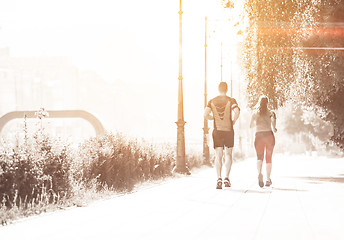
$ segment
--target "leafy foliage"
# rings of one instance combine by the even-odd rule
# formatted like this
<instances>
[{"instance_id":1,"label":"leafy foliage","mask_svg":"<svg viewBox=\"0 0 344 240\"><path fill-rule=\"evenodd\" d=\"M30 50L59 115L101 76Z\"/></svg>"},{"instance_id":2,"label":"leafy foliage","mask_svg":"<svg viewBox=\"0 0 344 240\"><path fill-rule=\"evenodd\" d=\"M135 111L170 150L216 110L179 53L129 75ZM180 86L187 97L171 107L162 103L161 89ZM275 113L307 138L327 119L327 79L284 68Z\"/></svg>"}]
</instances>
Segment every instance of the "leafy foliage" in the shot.
<instances>
[{"instance_id":1,"label":"leafy foliage","mask_svg":"<svg viewBox=\"0 0 344 240\"><path fill-rule=\"evenodd\" d=\"M30 136L25 123L24 132L24 137L14 145L2 143L0 149L0 222L15 218L22 215L28 215L42 212L51 205L70 205L71 198L78 205L84 196L88 196L88 190L94 195L106 189L113 191L131 191L137 183L163 178L171 175L171 170L175 163L175 150L169 145L154 145L141 141L129 139L119 134L108 134L104 136L89 139L78 146L73 147L69 144L59 139L53 139L42 129ZM189 167L199 166L201 162L201 156L189 155Z\"/></svg>"},{"instance_id":2,"label":"leafy foliage","mask_svg":"<svg viewBox=\"0 0 344 240\"><path fill-rule=\"evenodd\" d=\"M12 148L4 145L0 152L0 198L5 202L8 207L21 204L29 204L41 197L43 193L50 192L47 201L53 201L52 197L59 193L66 192L70 188L69 173L71 160L67 153L69 147L57 141L53 143L45 133L36 133L32 140L26 139L23 145Z\"/></svg>"},{"instance_id":3,"label":"leafy foliage","mask_svg":"<svg viewBox=\"0 0 344 240\"><path fill-rule=\"evenodd\" d=\"M311 24L313 19L309 13L309 4L312 1L290 1L286 0L278 1L270 0L266 1L256 0L247 0L245 7L249 24L245 36L245 45L244 64L247 71L248 87L248 92L251 108L257 101L260 95L264 95L268 96L274 109L283 104L288 98L290 94L290 85L295 78L295 71L294 56L296 53L293 49L298 46L298 43L303 36L302 33L296 34L301 25Z\"/></svg>"},{"instance_id":4,"label":"leafy foliage","mask_svg":"<svg viewBox=\"0 0 344 240\"><path fill-rule=\"evenodd\" d=\"M260 95L266 95L271 99L273 109L281 106L287 101L292 101L297 104L312 110L325 120L332 123L334 130L331 139L340 146L344 148L344 115L343 110L344 92L344 71L342 67L344 63L344 55L342 51L334 50L322 50L306 49L317 47L333 48L338 47L344 47L344 40L343 35L328 27L327 22L344 22L344 7L341 1L331 0L295 0L291 1L283 0L279 1L271 0L266 1L258 0L247 0L245 7L246 16L249 22L245 36L245 45L244 64L247 74L249 103L251 107L256 103Z\"/></svg>"},{"instance_id":5,"label":"leafy foliage","mask_svg":"<svg viewBox=\"0 0 344 240\"><path fill-rule=\"evenodd\" d=\"M174 161L174 152L172 151L159 152L154 149L153 146L135 141L127 140L122 135L116 135L110 134L100 138L93 138L85 142L78 150L78 156L81 163L80 165L75 167L77 175L74 176L81 181L89 182L91 180L95 178L101 183L118 190L131 190L136 183L142 181L167 176L171 173L172 162Z\"/></svg>"}]
</instances>

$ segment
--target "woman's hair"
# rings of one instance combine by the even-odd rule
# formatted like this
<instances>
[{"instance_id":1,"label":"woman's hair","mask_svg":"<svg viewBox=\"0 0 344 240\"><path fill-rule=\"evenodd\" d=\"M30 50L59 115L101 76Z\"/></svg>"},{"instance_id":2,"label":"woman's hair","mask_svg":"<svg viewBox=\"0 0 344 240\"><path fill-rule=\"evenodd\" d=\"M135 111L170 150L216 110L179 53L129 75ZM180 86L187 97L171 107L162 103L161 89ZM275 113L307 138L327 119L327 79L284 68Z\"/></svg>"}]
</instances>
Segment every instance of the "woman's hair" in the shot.
<instances>
[{"instance_id":1,"label":"woman's hair","mask_svg":"<svg viewBox=\"0 0 344 240\"><path fill-rule=\"evenodd\" d=\"M263 115L268 113L268 98L265 96L261 96L259 100L257 110L258 114L263 114Z\"/></svg>"}]
</instances>

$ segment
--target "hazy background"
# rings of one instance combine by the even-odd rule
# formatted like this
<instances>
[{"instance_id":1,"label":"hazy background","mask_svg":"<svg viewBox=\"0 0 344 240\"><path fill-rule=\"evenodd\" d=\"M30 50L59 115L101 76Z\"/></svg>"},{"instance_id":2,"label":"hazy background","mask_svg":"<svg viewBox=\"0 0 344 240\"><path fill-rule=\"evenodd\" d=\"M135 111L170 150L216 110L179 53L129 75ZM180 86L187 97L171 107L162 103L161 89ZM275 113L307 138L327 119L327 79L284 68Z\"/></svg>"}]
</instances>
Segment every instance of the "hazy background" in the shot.
<instances>
[{"instance_id":1,"label":"hazy background","mask_svg":"<svg viewBox=\"0 0 344 240\"><path fill-rule=\"evenodd\" d=\"M22 0L5 1L0 0L0 45L1 95L0 114L15 110L34 110L44 107L49 110L72 109L81 109L89 111L98 116L108 130L115 130L137 137L143 137L155 141L175 141L177 112L178 54L179 27L178 22L179 1L150 0L146 1L97 1L61 0L57 1L37 0L28 1ZM220 80L220 42L224 38L223 57L223 81L229 81L231 68L234 81L234 97L239 97L239 67L236 63L238 49L236 36L237 28L223 34L223 25L213 19L225 19L238 13L229 12L222 7L220 1L202 0L183 1L183 65L186 138L189 143L202 143L204 78L204 18L207 14L209 18L208 38L208 100L217 94L217 86ZM90 127L86 122L73 120L54 126L63 134L85 134ZM71 128L66 131L65 126Z\"/></svg>"}]
</instances>

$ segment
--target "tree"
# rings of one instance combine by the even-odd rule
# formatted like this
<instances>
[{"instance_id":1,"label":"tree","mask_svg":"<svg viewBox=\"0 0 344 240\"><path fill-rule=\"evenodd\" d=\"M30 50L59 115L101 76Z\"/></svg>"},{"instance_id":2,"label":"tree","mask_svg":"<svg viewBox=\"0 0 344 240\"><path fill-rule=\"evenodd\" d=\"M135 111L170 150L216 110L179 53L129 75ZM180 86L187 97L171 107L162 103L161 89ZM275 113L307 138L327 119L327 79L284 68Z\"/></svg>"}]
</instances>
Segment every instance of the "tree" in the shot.
<instances>
[{"instance_id":1,"label":"tree","mask_svg":"<svg viewBox=\"0 0 344 240\"><path fill-rule=\"evenodd\" d=\"M344 47L344 32L328 25L327 22L344 22L344 7L339 0L320 0L316 1L306 0L283 0L279 1L271 0L246 0L245 11L249 24L245 33L245 52L243 60L246 71L246 77L248 84L248 92L249 102L251 107L256 103L259 96L263 94L270 98L273 108L277 108L287 101L292 101L300 105L310 108L325 120L330 121L334 129L334 134L331 139L340 146L344 148L344 72L343 68L344 60L344 51L326 50L308 50L304 48L323 47Z\"/></svg>"},{"instance_id":2,"label":"tree","mask_svg":"<svg viewBox=\"0 0 344 240\"><path fill-rule=\"evenodd\" d=\"M296 18L300 11L305 11L305 9L301 9L297 1L284 0L280 1L269 0L265 1L261 0L247 0L245 8L247 18L249 22L245 37L245 49L244 64L247 70L248 90L251 107L256 102L260 95L264 95L268 96L272 103L273 108L277 108L282 105L288 99L290 84L295 77L295 69L293 58L294 53L293 49L297 44L298 38L292 37L293 30L297 29L299 22Z\"/></svg>"},{"instance_id":3,"label":"tree","mask_svg":"<svg viewBox=\"0 0 344 240\"><path fill-rule=\"evenodd\" d=\"M299 76L293 84L294 94L294 99L313 109L325 120L330 122L333 126L333 135L331 138L339 147L344 148L344 71L343 67L344 63L344 51L332 50L320 50L318 51L306 51L294 57L297 63L296 68ZM314 18L317 25L317 31L310 35L303 38L300 42L302 46L309 47L340 48L344 48L344 29L342 24L341 28L328 26L329 23L334 26L344 22L344 5L338 1L330 0L325 1L321 1L318 7L314 13Z\"/></svg>"}]
</instances>

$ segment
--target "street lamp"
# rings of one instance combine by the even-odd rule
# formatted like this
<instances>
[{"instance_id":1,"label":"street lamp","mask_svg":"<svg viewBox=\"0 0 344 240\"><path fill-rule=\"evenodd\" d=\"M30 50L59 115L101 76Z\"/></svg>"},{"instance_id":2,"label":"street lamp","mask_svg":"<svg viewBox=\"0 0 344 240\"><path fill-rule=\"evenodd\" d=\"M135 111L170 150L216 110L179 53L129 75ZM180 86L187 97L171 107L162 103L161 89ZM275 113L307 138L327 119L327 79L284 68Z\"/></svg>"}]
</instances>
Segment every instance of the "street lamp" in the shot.
<instances>
[{"instance_id":1,"label":"street lamp","mask_svg":"<svg viewBox=\"0 0 344 240\"><path fill-rule=\"evenodd\" d=\"M232 60L230 62L230 96L233 97L233 86L232 71L233 71Z\"/></svg>"},{"instance_id":2,"label":"street lamp","mask_svg":"<svg viewBox=\"0 0 344 240\"><path fill-rule=\"evenodd\" d=\"M190 174L190 170L186 167L185 154L185 139L184 126L186 122L184 121L183 100L183 84L182 79L183 81L182 72L182 13L183 15L182 8L182 0L180 0L179 19L179 66L178 89L178 121L176 122L177 126L177 154L176 165L172 172L175 172L185 174Z\"/></svg>"},{"instance_id":3,"label":"street lamp","mask_svg":"<svg viewBox=\"0 0 344 240\"><path fill-rule=\"evenodd\" d=\"M221 72L221 82L223 82L223 43L221 40L221 66L220 64Z\"/></svg>"},{"instance_id":4,"label":"street lamp","mask_svg":"<svg viewBox=\"0 0 344 240\"><path fill-rule=\"evenodd\" d=\"M203 136L203 164L211 166L210 159L209 149L208 140L209 129L208 124L208 120L204 119ZM205 20L205 46L204 44L205 50L205 68L204 89L204 108L208 107L207 106L207 46L208 48L207 42L208 38L207 34L208 30L208 19L206 15ZM223 43L221 40L221 66L220 64L221 72L221 83L223 80ZM233 83L232 78L232 61L231 63L231 77L230 79L231 83L231 87L230 92L232 98L233 86L232 88ZM212 20L215 21L224 21L222 20Z\"/></svg>"},{"instance_id":5,"label":"street lamp","mask_svg":"<svg viewBox=\"0 0 344 240\"><path fill-rule=\"evenodd\" d=\"M203 164L206 165L211 166L210 159L210 155L208 141L209 128L208 125L208 120L204 118L203 137ZM206 15L205 20L205 46L204 44L205 50L205 69L204 88L204 108L208 107L207 106L207 46L208 48L207 42L207 38L208 38L207 34L208 30L207 23L208 25L208 19ZM223 74L222 70L223 66L223 60L222 56L223 52L222 49L223 44L221 41L221 66L220 64L221 70L221 83L223 80Z\"/></svg>"},{"instance_id":6,"label":"street lamp","mask_svg":"<svg viewBox=\"0 0 344 240\"><path fill-rule=\"evenodd\" d=\"M203 163L206 165L211 165L210 162L209 150L208 139L209 128L208 125L208 120L204 118L203 137ZM208 107L207 106L207 17L205 17L205 46L204 44L205 50L205 71L204 90L204 108Z\"/></svg>"}]
</instances>

